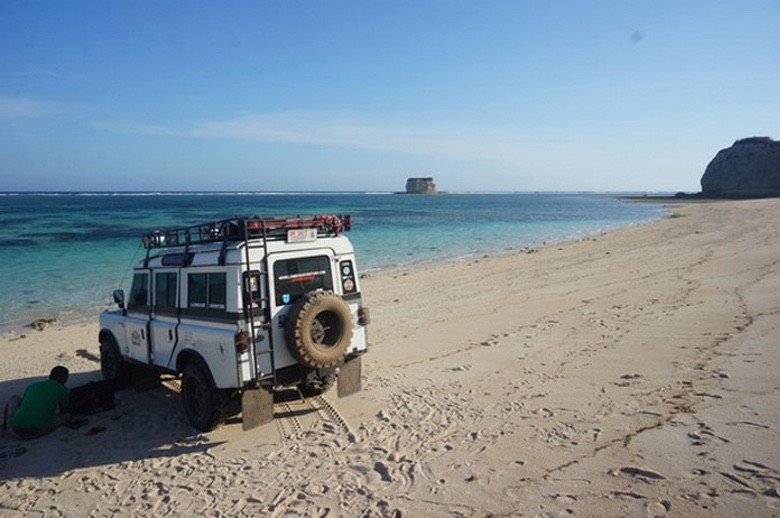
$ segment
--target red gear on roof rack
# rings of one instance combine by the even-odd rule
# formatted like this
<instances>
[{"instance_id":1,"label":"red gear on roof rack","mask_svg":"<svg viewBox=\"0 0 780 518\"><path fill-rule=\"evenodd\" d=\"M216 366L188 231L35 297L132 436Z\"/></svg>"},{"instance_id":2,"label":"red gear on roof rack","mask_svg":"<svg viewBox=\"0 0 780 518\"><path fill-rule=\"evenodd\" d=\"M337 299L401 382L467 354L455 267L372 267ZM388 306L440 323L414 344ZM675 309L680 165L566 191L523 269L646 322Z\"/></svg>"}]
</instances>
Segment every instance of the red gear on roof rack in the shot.
<instances>
[{"instance_id":1,"label":"red gear on roof rack","mask_svg":"<svg viewBox=\"0 0 780 518\"><path fill-rule=\"evenodd\" d=\"M268 218L243 216L180 228L155 231L142 235L142 243L145 249L149 249L223 242L241 241L256 238L264 238L270 240L286 239L288 230L309 228L317 230L318 236L338 236L342 231L351 231L351 215L317 215L306 217Z\"/></svg>"}]
</instances>

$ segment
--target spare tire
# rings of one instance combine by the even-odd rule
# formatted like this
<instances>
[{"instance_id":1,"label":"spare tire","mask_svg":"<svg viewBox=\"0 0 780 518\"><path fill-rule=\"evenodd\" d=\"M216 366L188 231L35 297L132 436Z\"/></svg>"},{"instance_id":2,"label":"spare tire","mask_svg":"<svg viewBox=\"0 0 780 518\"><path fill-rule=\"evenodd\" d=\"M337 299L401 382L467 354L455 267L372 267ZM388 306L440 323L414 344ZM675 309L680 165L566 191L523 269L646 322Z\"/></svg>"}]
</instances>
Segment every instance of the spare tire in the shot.
<instances>
[{"instance_id":1,"label":"spare tire","mask_svg":"<svg viewBox=\"0 0 780 518\"><path fill-rule=\"evenodd\" d=\"M353 329L351 310L341 297L330 291L320 291L306 293L289 312L286 325L286 340L291 353L303 365L314 368L323 368L331 366L341 361L352 339Z\"/></svg>"}]
</instances>

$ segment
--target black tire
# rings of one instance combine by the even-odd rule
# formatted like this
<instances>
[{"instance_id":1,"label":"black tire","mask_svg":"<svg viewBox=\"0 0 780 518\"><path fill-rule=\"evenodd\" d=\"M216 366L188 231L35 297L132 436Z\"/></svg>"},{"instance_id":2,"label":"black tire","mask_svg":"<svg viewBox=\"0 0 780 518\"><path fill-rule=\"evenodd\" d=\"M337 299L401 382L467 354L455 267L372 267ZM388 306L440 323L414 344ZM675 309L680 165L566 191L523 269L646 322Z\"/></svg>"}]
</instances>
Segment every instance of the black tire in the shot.
<instances>
[{"instance_id":1,"label":"black tire","mask_svg":"<svg viewBox=\"0 0 780 518\"><path fill-rule=\"evenodd\" d=\"M102 374L105 380L112 380L116 382L116 388L119 389L129 386L131 379L131 367L122 357L115 339L109 334L104 334L100 336L100 361Z\"/></svg>"},{"instance_id":2,"label":"black tire","mask_svg":"<svg viewBox=\"0 0 780 518\"><path fill-rule=\"evenodd\" d=\"M200 431L205 432L213 430L223 421L227 400L223 391L216 389L206 368L200 361L190 361L184 368L182 378L182 401L185 414L191 425Z\"/></svg>"},{"instance_id":3,"label":"black tire","mask_svg":"<svg viewBox=\"0 0 780 518\"><path fill-rule=\"evenodd\" d=\"M309 292L301 298L292 309L287 319L286 332L286 341L293 356L303 365L313 368L325 368L336 364L342 360L351 341L353 330L351 310L341 297L330 291Z\"/></svg>"}]
</instances>

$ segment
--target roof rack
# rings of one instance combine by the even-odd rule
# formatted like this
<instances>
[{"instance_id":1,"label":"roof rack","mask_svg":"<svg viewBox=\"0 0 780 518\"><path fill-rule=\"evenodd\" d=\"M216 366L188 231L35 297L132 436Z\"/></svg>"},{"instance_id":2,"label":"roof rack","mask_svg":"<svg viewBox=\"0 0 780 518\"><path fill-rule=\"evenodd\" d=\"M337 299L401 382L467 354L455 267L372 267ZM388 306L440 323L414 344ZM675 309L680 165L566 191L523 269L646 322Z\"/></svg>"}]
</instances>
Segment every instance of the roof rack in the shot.
<instances>
[{"instance_id":1,"label":"roof rack","mask_svg":"<svg viewBox=\"0 0 780 518\"><path fill-rule=\"evenodd\" d=\"M142 244L146 250L179 246L222 242L245 241L254 238L263 238L267 240L305 241L328 236L338 236L342 231L351 231L351 215L318 215L309 217L269 218L238 216L233 218L173 229L153 231L142 236ZM289 232L304 229L309 232Z\"/></svg>"}]
</instances>

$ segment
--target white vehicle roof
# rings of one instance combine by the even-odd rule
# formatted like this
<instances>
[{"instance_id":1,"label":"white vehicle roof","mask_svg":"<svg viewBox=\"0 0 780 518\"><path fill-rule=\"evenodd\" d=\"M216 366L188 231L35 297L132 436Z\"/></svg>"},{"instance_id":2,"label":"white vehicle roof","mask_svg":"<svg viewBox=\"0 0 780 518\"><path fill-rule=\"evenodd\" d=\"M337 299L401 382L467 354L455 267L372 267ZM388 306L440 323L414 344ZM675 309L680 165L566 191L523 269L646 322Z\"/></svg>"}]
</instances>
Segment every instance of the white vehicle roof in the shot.
<instances>
[{"instance_id":1,"label":"white vehicle roof","mask_svg":"<svg viewBox=\"0 0 780 518\"><path fill-rule=\"evenodd\" d=\"M307 217L275 218L241 217L209 222L197 225L165 230L158 230L145 234L141 240L148 253L139 268L209 265L242 262L245 247L255 250L261 248L264 253L272 254L282 252L310 252L315 250L330 249L334 255L352 254L354 250L350 242L342 233L351 229L351 216L318 215Z\"/></svg>"}]
</instances>

